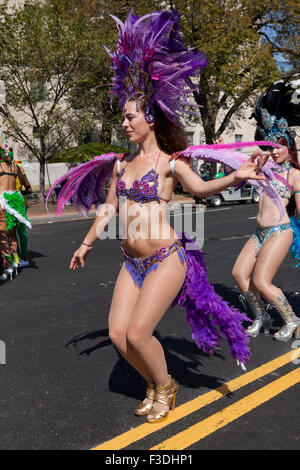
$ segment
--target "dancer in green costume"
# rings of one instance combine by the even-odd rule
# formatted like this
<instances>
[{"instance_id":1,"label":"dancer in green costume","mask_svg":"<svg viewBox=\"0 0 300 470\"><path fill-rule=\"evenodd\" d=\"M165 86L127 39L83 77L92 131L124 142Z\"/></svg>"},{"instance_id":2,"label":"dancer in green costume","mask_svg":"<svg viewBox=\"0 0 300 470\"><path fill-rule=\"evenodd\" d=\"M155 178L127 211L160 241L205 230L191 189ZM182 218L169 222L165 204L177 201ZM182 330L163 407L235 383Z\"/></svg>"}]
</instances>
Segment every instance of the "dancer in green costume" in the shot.
<instances>
[{"instance_id":1,"label":"dancer in green costume","mask_svg":"<svg viewBox=\"0 0 300 470\"><path fill-rule=\"evenodd\" d=\"M31 193L32 191L30 184L26 176L22 172L20 168L13 161L13 152L8 148L1 130L0 131L0 245L2 272L1 280L6 280L9 276L12 280L13 273L17 271L19 260L17 253L16 227L20 230L26 230L26 227L31 228L31 223L27 217L24 202L23 195ZM22 194L16 190L16 179L18 176L25 189Z\"/></svg>"}]
</instances>

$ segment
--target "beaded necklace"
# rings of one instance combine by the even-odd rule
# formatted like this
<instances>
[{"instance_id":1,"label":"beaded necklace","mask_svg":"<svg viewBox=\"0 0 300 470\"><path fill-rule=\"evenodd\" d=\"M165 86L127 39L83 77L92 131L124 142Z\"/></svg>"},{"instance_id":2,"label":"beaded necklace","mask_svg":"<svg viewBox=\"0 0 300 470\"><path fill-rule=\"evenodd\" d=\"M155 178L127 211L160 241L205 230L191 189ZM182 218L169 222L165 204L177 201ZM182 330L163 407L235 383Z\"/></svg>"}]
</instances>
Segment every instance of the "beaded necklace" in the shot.
<instances>
[{"instance_id":1,"label":"beaded necklace","mask_svg":"<svg viewBox=\"0 0 300 470\"><path fill-rule=\"evenodd\" d=\"M281 168L277 168L277 167L272 169L275 174L278 181L275 180L271 183L276 190L278 194L282 197L286 199L289 199L288 192L292 195L292 189L287 180L288 176L287 177L287 178L282 177L280 174L286 171L289 172L292 167L291 163L288 160L281 165Z\"/></svg>"},{"instance_id":2,"label":"beaded necklace","mask_svg":"<svg viewBox=\"0 0 300 470\"><path fill-rule=\"evenodd\" d=\"M272 168L273 171L277 173L281 173L285 171L290 171L291 167L292 169L292 164L288 161L287 161L280 165L282 167L280 168Z\"/></svg>"}]
</instances>

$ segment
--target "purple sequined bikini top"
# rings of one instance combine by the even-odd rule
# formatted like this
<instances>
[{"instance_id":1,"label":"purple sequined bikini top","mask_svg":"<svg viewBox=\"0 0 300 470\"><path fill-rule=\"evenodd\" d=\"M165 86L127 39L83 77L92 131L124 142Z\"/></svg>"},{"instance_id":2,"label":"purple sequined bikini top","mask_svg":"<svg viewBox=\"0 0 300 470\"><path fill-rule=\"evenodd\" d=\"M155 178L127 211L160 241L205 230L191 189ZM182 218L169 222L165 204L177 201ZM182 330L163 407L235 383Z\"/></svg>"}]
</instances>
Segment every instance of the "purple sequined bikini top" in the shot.
<instances>
[{"instance_id":1,"label":"purple sequined bikini top","mask_svg":"<svg viewBox=\"0 0 300 470\"><path fill-rule=\"evenodd\" d=\"M154 200L160 201L161 200L168 201L162 198L157 195L158 191L158 174L156 170L158 162L160 157L160 152L156 162L155 168L146 173L140 180L135 180L131 188L126 190L126 183L121 179L129 162L125 166L121 171L118 177L116 184L116 193L118 197L123 196L132 198L134 201L142 203L147 202Z\"/></svg>"}]
</instances>

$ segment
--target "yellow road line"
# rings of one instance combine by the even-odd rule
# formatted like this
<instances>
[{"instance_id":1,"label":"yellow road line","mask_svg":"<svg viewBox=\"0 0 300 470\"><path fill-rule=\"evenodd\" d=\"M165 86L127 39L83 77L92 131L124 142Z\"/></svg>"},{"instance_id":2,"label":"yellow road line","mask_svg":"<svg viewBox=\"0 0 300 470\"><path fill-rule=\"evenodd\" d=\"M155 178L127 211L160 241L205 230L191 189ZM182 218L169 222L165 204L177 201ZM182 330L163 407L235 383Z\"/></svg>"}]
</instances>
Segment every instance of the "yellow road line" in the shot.
<instances>
[{"instance_id":1,"label":"yellow road line","mask_svg":"<svg viewBox=\"0 0 300 470\"><path fill-rule=\"evenodd\" d=\"M276 380L215 414L183 431L152 448L149 450L180 450L185 449L195 443L247 413L262 404L296 384L300 382L300 368L298 368Z\"/></svg>"},{"instance_id":2,"label":"yellow road line","mask_svg":"<svg viewBox=\"0 0 300 470\"><path fill-rule=\"evenodd\" d=\"M92 450L120 450L139 440L192 413L248 384L266 375L296 359L300 353L300 348L297 348L275 359L224 384L216 389L206 393L176 408L169 415L167 420L161 423L153 424L145 423L122 434L91 449Z\"/></svg>"}]
</instances>

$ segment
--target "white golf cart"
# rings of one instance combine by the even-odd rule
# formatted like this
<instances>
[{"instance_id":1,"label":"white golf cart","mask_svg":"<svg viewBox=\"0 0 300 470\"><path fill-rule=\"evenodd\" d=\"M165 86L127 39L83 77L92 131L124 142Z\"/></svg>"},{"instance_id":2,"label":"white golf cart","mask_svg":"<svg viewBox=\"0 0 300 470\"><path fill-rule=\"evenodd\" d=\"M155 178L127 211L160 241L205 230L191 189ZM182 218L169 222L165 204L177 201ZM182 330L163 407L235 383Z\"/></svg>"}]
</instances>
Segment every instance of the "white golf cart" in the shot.
<instances>
[{"instance_id":1,"label":"white golf cart","mask_svg":"<svg viewBox=\"0 0 300 470\"><path fill-rule=\"evenodd\" d=\"M250 201L253 203L259 203L259 195L253 186L249 185L245 185L245 186L236 190L234 187L228 188L225 190L210 196L206 197L205 201L207 205L210 205L214 207L219 207L225 202L234 202L236 201L242 204L248 202L246 201ZM204 201L197 197L193 197L196 203L197 204Z\"/></svg>"}]
</instances>

